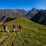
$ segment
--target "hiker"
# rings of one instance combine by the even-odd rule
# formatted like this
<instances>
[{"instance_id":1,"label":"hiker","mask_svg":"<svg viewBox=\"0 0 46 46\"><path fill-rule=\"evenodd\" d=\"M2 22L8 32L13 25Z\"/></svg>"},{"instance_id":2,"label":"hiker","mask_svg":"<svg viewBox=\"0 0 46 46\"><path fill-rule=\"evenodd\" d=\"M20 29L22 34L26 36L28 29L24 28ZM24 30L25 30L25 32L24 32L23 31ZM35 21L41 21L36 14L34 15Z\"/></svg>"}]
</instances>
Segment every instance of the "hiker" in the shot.
<instances>
[{"instance_id":1,"label":"hiker","mask_svg":"<svg viewBox=\"0 0 46 46\"><path fill-rule=\"evenodd\" d=\"M13 24L13 31L16 32L16 25Z\"/></svg>"},{"instance_id":2,"label":"hiker","mask_svg":"<svg viewBox=\"0 0 46 46\"><path fill-rule=\"evenodd\" d=\"M7 25L6 24L2 24L2 25L4 28L4 32L9 32L7 28Z\"/></svg>"},{"instance_id":3,"label":"hiker","mask_svg":"<svg viewBox=\"0 0 46 46\"><path fill-rule=\"evenodd\" d=\"M19 26L19 30L21 30L22 26L20 24Z\"/></svg>"}]
</instances>

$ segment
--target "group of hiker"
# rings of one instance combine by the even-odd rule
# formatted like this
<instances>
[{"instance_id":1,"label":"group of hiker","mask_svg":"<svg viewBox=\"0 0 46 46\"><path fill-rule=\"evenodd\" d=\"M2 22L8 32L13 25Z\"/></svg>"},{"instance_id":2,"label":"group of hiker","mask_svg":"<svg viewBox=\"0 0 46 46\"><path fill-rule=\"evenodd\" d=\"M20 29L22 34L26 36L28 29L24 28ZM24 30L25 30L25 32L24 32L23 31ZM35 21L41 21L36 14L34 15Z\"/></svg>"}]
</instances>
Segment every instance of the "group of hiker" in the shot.
<instances>
[{"instance_id":1,"label":"group of hiker","mask_svg":"<svg viewBox=\"0 0 46 46\"><path fill-rule=\"evenodd\" d=\"M9 32L8 27L7 29L7 24L2 24L4 31L5 32ZM15 24L13 24L13 32L14 32L18 31L16 30L17 28ZM18 27L20 31L22 26L20 24Z\"/></svg>"}]
</instances>

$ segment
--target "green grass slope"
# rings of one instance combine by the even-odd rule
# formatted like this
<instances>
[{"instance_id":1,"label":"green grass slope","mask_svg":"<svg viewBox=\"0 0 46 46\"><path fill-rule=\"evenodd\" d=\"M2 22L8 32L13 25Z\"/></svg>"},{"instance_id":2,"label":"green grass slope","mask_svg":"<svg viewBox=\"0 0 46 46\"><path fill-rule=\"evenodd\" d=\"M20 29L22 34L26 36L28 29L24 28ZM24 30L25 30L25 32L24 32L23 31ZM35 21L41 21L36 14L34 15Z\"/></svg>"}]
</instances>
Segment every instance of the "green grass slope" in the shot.
<instances>
[{"instance_id":1,"label":"green grass slope","mask_svg":"<svg viewBox=\"0 0 46 46\"><path fill-rule=\"evenodd\" d=\"M18 18L16 19L5 23L8 25L8 30L11 32L4 34L3 33L5 32L0 32L0 38L2 38L4 36L9 35L9 37L3 42L4 43L0 45L3 46L11 46L12 42L13 42L13 46L46 46L46 26L35 23L31 21L26 18ZM21 31L17 32L17 36L14 40L14 42L13 39L15 35L14 33L10 33L13 31L13 27L12 26L14 23L17 27L17 31L18 29L18 25L21 24L22 26L22 27ZM1 25L0 27L0 31L3 31L3 29Z\"/></svg>"}]
</instances>

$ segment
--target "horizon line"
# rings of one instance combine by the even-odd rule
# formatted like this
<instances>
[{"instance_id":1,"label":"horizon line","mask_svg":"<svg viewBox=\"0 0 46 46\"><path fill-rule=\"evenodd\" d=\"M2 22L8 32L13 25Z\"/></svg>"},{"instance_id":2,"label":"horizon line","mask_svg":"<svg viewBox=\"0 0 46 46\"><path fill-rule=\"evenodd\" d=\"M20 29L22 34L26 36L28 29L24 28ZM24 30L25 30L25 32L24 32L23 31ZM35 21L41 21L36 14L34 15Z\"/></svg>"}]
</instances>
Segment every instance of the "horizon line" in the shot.
<instances>
[{"instance_id":1,"label":"horizon line","mask_svg":"<svg viewBox=\"0 0 46 46\"><path fill-rule=\"evenodd\" d=\"M0 10L3 9L14 9L12 10L17 9L22 9L27 10L31 10L33 8L30 9L18 8L0 8ZM46 10L46 9L40 8L39 9L39 10L42 9L42 10ZM37 9L39 8L32 7L36 9Z\"/></svg>"}]
</instances>

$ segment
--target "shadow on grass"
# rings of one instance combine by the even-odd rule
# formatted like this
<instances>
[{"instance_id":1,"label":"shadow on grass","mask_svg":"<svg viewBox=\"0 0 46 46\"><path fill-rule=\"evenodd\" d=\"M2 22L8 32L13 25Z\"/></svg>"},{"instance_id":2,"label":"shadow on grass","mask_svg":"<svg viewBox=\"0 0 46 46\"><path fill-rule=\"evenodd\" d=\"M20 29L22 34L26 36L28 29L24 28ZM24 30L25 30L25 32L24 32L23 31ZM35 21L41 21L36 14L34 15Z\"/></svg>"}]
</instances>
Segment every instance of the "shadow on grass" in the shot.
<instances>
[{"instance_id":1,"label":"shadow on grass","mask_svg":"<svg viewBox=\"0 0 46 46\"><path fill-rule=\"evenodd\" d=\"M4 31L0 31L1 32L2 32Z\"/></svg>"}]
</instances>

